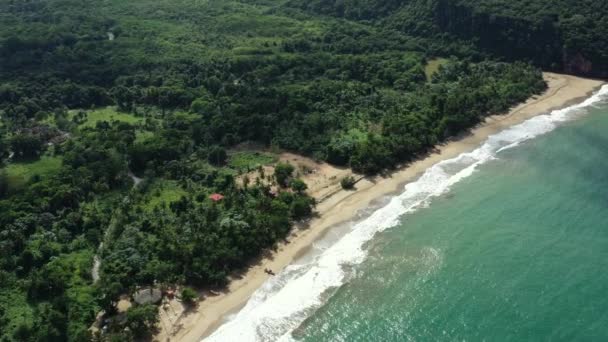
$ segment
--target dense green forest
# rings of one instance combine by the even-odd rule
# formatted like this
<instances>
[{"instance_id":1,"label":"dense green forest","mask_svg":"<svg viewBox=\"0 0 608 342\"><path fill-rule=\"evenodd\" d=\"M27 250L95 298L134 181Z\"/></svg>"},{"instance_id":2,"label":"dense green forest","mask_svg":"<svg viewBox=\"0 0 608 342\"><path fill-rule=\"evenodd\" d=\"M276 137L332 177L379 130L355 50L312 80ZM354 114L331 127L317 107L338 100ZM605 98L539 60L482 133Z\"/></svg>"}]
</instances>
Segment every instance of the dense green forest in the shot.
<instances>
[{"instance_id":1,"label":"dense green forest","mask_svg":"<svg viewBox=\"0 0 608 342\"><path fill-rule=\"evenodd\" d=\"M380 26L394 29L417 37L426 38L450 47L453 53L463 53L468 56L488 55L508 61L520 60L527 61L545 69L598 77L608 77L608 7L605 2L589 0L574 1L566 0L393 0L318 0L306 1L292 0L291 5L316 13L374 23ZM479 50L477 54L462 48L471 44Z\"/></svg>"},{"instance_id":2,"label":"dense green forest","mask_svg":"<svg viewBox=\"0 0 608 342\"><path fill-rule=\"evenodd\" d=\"M179 284L202 288L226 285L227 276L287 236L295 222L310 217L315 205L297 175L301 172L279 163L276 174L257 179L242 177L246 172L274 162L274 156L256 151L237 152L233 147L248 141L276 150L289 150L372 175L418 158L437 144L475 125L488 114L501 112L546 88L539 67L555 61L539 62L531 55L498 56L500 51L485 48L483 39L472 39L469 31L458 32L440 19L440 1L306 1L253 0L243 1L158 0L106 1L80 0L7 0L0 2L0 249L0 341L87 341L93 338L88 328L102 309L111 319L105 333L94 339L123 341L146 336L155 321L155 307L135 306L125 314L115 315L117 298L146 285ZM604 58L602 49L591 51L582 36L568 38L559 34L569 44L581 44L584 58ZM504 16L511 16L527 7L504 8ZM473 13L494 10L480 5ZM222 194L222 200L211 200L211 194ZM100 260L98 272L93 272L95 259ZM527 14L521 20L537 20Z\"/></svg>"}]
</instances>

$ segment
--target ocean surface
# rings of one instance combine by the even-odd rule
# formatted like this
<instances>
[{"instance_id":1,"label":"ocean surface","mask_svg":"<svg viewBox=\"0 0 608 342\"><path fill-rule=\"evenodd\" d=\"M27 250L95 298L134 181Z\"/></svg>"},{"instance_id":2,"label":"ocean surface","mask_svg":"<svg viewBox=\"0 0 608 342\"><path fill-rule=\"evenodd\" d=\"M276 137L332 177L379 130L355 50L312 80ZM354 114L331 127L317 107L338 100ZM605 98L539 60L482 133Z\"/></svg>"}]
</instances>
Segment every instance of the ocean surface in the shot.
<instances>
[{"instance_id":1,"label":"ocean surface","mask_svg":"<svg viewBox=\"0 0 608 342\"><path fill-rule=\"evenodd\" d=\"M230 317L208 340L213 341L484 341L608 341L608 90L607 86L583 103L537 117L492 136L476 150L442 162L427 170L418 180L407 185L401 194L381 200L375 209L361 214L357 221L339 227L325 239L318 242L310 253L267 282L254 295L243 309Z\"/></svg>"}]
</instances>

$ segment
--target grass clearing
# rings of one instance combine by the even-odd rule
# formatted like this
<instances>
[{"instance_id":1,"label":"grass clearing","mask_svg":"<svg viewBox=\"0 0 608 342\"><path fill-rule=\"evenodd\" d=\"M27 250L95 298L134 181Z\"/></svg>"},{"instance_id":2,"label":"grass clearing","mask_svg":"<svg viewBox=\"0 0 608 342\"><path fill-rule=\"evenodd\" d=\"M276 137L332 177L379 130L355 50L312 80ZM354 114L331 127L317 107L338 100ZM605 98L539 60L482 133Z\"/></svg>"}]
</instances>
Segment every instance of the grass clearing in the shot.
<instances>
[{"instance_id":1,"label":"grass clearing","mask_svg":"<svg viewBox=\"0 0 608 342\"><path fill-rule=\"evenodd\" d=\"M159 206L167 205L171 203L179 200L183 197L187 195L188 193L178 185L176 181L156 181L151 187L146 196L146 200L143 202L143 206L146 211L152 211Z\"/></svg>"},{"instance_id":2,"label":"grass clearing","mask_svg":"<svg viewBox=\"0 0 608 342\"><path fill-rule=\"evenodd\" d=\"M22 186L35 176L43 178L58 172L62 164L62 159L58 157L47 156L43 156L39 159L34 161L22 161L11 163L4 168L7 174L9 181L9 186L13 189L18 188Z\"/></svg>"},{"instance_id":3,"label":"grass clearing","mask_svg":"<svg viewBox=\"0 0 608 342\"><path fill-rule=\"evenodd\" d=\"M144 118L135 116L129 113L118 112L115 107L107 107L103 108L86 111L86 120L78 126L82 128L89 127L94 127L99 122L105 121L110 122L116 121L125 122L134 125L144 122ZM68 119L71 120L77 113L77 111L71 111L69 114Z\"/></svg>"},{"instance_id":4,"label":"grass clearing","mask_svg":"<svg viewBox=\"0 0 608 342\"><path fill-rule=\"evenodd\" d=\"M439 67L447 63L450 60L443 58L436 58L428 61L425 67L425 74L428 81L430 81L434 73L435 74L439 69Z\"/></svg>"},{"instance_id":5,"label":"grass clearing","mask_svg":"<svg viewBox=\"0 0 608 342\"><path fill-rule=\"evenodd\" d=\"M271 164L277 161L277 157L269 153L261 152L236 152L229 155L229 167L238 170L243 170L245 171L254 169L260 166Z\"/></svg>"}]
</instances>

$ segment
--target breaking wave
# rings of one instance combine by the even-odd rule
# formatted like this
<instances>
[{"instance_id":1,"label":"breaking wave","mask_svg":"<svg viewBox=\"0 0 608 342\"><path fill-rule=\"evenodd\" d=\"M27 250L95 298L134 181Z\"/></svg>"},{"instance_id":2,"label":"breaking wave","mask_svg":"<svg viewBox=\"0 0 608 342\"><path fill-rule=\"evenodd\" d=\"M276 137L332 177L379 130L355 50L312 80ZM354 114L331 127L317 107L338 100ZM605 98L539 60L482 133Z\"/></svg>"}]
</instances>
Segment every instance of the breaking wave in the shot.
<instances>
[{"instance_id":1,"label":"breaking wave","mask_svg":"<svg viewBox=\"0 0 608 342\"><path fill-rule=\"evenodd\" d=\"M431 199L448 191L451 186L474 173L477 166L496 158L497 153L516 146L523 142L552 131L560 124L582 114L590 107L608 98L608 86L604 86L600 91L582 103L546 114L537 116L489 137L481 146L472 152L464 153L452 159L442 161L429 168L417 181L407 184L401 194L394 197L384 206L374 212L367 218L355 224L348 233L331 246L325 246L315 255L290 265L256 291L244 308L234 315L210 336L205 341L262 341L291 340L291 332L296 328L326 300L329 292L336 289L347 281L353 266L361 263L366 257L365 243L372 239L375 234L398 224L400 217L428 205Z\"/></svg>"}]
</instances>

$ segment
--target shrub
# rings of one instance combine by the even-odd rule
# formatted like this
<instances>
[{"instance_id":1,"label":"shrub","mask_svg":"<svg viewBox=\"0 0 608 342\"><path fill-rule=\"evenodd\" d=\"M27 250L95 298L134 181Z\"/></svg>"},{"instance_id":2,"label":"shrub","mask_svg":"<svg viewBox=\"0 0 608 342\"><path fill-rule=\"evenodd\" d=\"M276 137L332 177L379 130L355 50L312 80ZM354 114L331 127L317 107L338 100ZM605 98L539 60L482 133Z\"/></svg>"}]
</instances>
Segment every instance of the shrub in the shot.
<instances>
[{"instance_id":1,"label":"shrub","mask_svg":"<svg viewBox=\"0 0 608 342\"><path fill-rule=\"evenodd\" d=\"M292 180L290 184L291 187L296 193L301 194L308 189L307 185L305 182L298 178Z\"/></svg>"},{"instance_id":2,"label":"shrub","mask_svg":"<svg viewBox=\"0 0 608 342\"><path fill-rule=\"evenodd\" d=\"M189 304L193 304L198 297L198 295L196 291L189 287L186 287L182 290L181 295L181 299L184 303Z\"/></svg>"},{"instance_id":3,"label":"shrub","mask_svg":"<svg viewBox=\"0 0 608 342\"><path fill-rule=\"evenodd\" d=\"M291 164L279 162L275 167L274 175L277 182L281 187L286 187L289 179L292 175L292 174L295 169Z\"/></svg>"},{"instance_id":4,"label":"shrub","mask_svg":"<svg viewBox=\"0 0 608 342\"><path fill-rule=\"evenodd\" d=\"M346 190L349 190L354 189L354 186L356 182L353 176L347 176L343 178L340 183L341 183L341 187Z\"/></svg>"},{"instance_id":5,"label":"shrub","mask_svg":"<svg viewBox=\"0 0 608 342\"><path fill-rule=\"evenodd\" d=\"M130 328L130 329L136 337L143 337L149 335L151 329L158 321L158 310L156 306L151 304L146 304L133 307L128 310L126 314L126 320L125 325Z\"/></svg>"}]
</instances>

